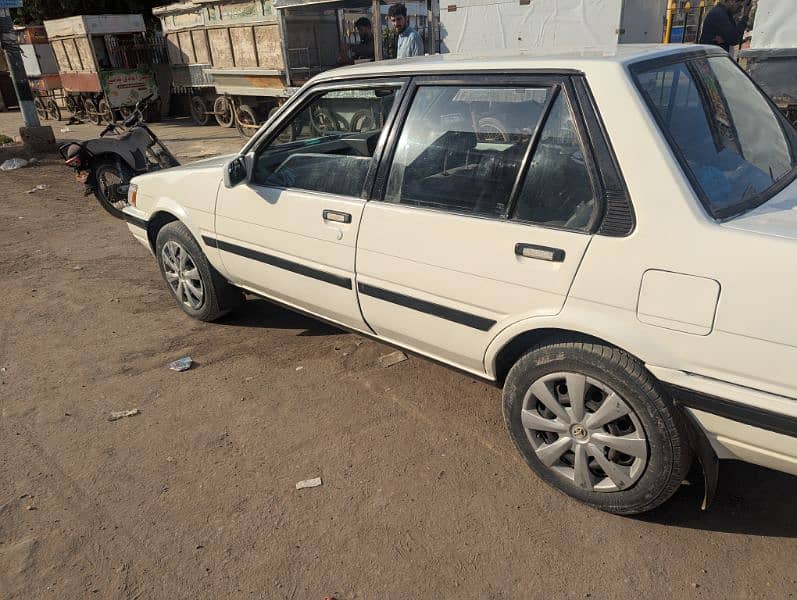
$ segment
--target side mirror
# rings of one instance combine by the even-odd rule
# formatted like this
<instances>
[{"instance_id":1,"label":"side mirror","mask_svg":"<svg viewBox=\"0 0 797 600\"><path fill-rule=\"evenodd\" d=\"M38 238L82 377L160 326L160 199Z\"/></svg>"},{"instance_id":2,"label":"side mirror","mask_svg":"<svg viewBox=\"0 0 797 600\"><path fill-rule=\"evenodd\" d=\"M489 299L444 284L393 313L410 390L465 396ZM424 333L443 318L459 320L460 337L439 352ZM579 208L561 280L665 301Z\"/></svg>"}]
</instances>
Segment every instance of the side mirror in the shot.
<instances>
[{"instance_id":1,"label":"side mirror","mask_svg":"<svg viewBox=\"0 0 797 600\"><path fill-rule=\"evenodd\" d=\"M247 170L245 158L242 156L238 156L226 164L224 168L224 183L227 188L231 188L236 186L247 179Z\"/></svg>"}]
</instances>

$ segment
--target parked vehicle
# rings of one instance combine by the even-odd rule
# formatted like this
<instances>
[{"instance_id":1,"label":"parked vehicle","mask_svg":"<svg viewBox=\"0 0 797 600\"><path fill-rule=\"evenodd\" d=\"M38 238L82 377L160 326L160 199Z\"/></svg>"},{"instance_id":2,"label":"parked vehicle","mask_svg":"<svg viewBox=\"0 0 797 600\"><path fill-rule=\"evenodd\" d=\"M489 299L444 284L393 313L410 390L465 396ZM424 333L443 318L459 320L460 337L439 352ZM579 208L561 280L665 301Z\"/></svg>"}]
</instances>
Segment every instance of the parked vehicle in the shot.
<instances>
[{"instance_id":1,"label":"parked vehicle","mask_svg":"<svg viewBox=\"0 0 797 600\"><path fill-rule=\"evenodd\" d=\"M114 122L117 115L126 118L138 100L149 95L157 95L157 87L151 61L151 52L145 36L145 25L142 15L84 15L45 21L44 25L57 61L67 109L74 114L84 117L98 124ZM158 120L160 113L159 105L151 105L149 120Z\"/></svg>"},{"instance_id":2,"label":"parked vehicle","mask_svg":"<svg viewBox=\"0 0 797 600\"><path fill-rule=\"evenodd\" d=\"M30 89L34 97L34 102L38 116L42 120L52 119L57 121L61 119L61 108L65 107L62 87L58 70L58 65L51 46L48 41L44 26L15 27L15 31Z\"/></svg>"},{"instance_id":3,"label":"parked vehicle","mask_svg":"<svg viewBox=\"0 0 797 600\"><path fill-rule=\"evenodd\" d=\"M752 77L773 100L793 124L797 125L797 47L797 13L794 9L794 3L789 0L758 0L752 37L750 47L740 50L739 61Z\"/></svg>"},{"instance_id":4,"label":"parked vehicle","mask_svg":"<svg viewBox=\"0 0 797 600\"><path fill-rule=\"evenodd\" d=\"M114 122L108 124L98 138L82 142L69 142L58 148L67 165L75 169L79 179L86 184L86 194L94 194L102 207L118 219L123 217L122 209L128 204L128 187L133 176L178 166L179 162L151 129L144 122L143 112L154 99L152 95L137 102L130 114L121 125Z\"/></svg>"},{"instance_id":5,"label":"parked vehicle","mask_svg":"<svg viewBox=\"0 0 797 600\"><path fill-rule=\"evenodd\" d=\"M661 43L663 34L663 20L665 4L662 0L600 0L563 2L559 0L542 0L511 2L504 0L459 0L444 5L440 13L441 52L480 52L498 49L528 49L533 48L558 49L610 47L620 43Z\"/></svg>"},{"instance_id":6,"label":"parked vehicle","mask_svg":"<svg viewBox=\"0 0 797 600\"><path fill-rule=\"evenodd\" d=\"M223 127L237 127L242 136L249 137L302 85L317 73L336 67L342 44L355 42L353 23L360 17L367 17L374 24L376 60L384 57L379 25L383 20L379 1L347 0L274 0L273 4L259 1L202 0L202 2L180 2L153 8L153 14L159 18L166 37L175 93L187 96L191 116L195 123L202 125L214 122ZM427 21L430 31L434 29L431 18Z\"/></svg>"},{"instance_id":7,"label":"parked vehicle","mask_svg":"<svg viewBox=\"0 0 797 600\"><path fill-rule=\"evenodd\" d=\"M184 313L209 322L238 307L246 291L443 363L502 386L504 418L512 440L531 468L548 484L592 506L622 515L647 511L663 503L678 489L696 455L704 469L707 503L716 487L717 458L736 458L797 474L797 153L797 133L724 51L703 46L623 46L615 50L551 55L425 58L345 68L314 77L236 156L221 157L133 179L126 215L131 233L155 255L166 284ZM341 127L352 97L369 104L372 117L357 133Z\"/></svg>"}]
</instances>

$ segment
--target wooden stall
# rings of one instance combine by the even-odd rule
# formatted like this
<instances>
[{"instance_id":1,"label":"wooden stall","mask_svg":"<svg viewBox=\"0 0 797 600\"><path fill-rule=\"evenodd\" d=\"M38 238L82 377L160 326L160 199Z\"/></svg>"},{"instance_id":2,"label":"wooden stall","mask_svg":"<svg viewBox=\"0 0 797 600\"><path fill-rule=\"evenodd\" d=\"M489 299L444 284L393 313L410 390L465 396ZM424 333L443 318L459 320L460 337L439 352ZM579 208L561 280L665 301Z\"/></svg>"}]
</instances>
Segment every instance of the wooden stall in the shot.
<instances>
[{"instance_id":1,"label":"wooden stall","mask_svg":"<svg viewBox=\"0 0 797 600\"><path fill-rule=\"evenodd\" d=\"M144 21L142 15L85 15L43 22L58 65L67 108L74 113L81 114L98 123L114 120L116 111L124 117L139 99L151 94L157 95L157 88L152 66L151 50L146 38Z\"/></svg>"}]
</instances>

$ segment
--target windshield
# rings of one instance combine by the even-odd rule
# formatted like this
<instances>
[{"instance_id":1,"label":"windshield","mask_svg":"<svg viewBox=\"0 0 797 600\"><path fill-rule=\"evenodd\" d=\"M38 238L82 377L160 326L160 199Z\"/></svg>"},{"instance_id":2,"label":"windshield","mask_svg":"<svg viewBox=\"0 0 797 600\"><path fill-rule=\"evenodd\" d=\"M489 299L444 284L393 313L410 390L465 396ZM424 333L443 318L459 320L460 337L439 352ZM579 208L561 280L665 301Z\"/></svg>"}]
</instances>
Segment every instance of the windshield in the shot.
<instances>
[{"instance_id":1,"label":"windshield","mask_svg":"<svg viewBox=\"0 0 797 600\"><path fill-rule=\"evenodd\" d=\"M717 218L730 217L762 203L797 173L797 133L773 107L745 74L726 56L701 57L685 58L678 62L646 68L645 63L632 68L636 82L656 117L660 126L668 136L697 190L710 212Z\"/></svg>"}]
</instances>

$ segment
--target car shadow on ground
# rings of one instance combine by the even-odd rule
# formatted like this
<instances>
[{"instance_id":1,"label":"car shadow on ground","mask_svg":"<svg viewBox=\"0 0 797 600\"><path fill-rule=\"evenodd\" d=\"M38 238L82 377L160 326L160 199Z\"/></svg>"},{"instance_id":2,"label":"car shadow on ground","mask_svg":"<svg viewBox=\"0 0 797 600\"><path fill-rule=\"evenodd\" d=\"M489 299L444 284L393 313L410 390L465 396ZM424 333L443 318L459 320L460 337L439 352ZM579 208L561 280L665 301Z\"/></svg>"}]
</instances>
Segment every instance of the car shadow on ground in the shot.
<instances>
[{"instance_id":1,"label":"car shadow on ground","mask_svg":"<svg viewBox=\"0 0 797 600\"><path fill-rule=\"evenodd\" d=\"M682 487L671 500L652 512L639 516L640 520L667 525L729 533L790 538L797 538L797 522L794 518L794 499L797 495L797 477L739 461L721 461L717 493L713 503L705 512L700 510L703 494L702 472L699 467L693 469L689 477L690 485Z\"/></svg>"},{"instance_id":2,"label":"car shadow on ground","mask_svg":"<svg viewBox=\"0 0 797 600\"><path fill-rule=\"evenodd\" d=\"M238 310L217 322L222 325L241 327L253 327L275 329L292 329L303 330L297 336L318 336L339 335L347 332L308 316L303 315L259 298L250 298Z\"/></svg>"},{"instance_id":3,"label":"car shadow on ground","mask_svg":"<svg viewBox=\"0 0 797 600\"><path fill-rule=\"evenodd\" d=\"M797 538L797 520L793 519L794 499L797 495L797 477L739 461L720 461L719 482L716 497L707 511L700 511L704 489L702 472L697 462L688 477L689 485L683 485L671 499L659 508L636 518L640 520L663 525L730 533L791 538ZM298 336L322 336L345 334L343 330L259 298L250 298L242 307L218 323L227 326L301 330Z\"/></svg>"}]
</instances>

